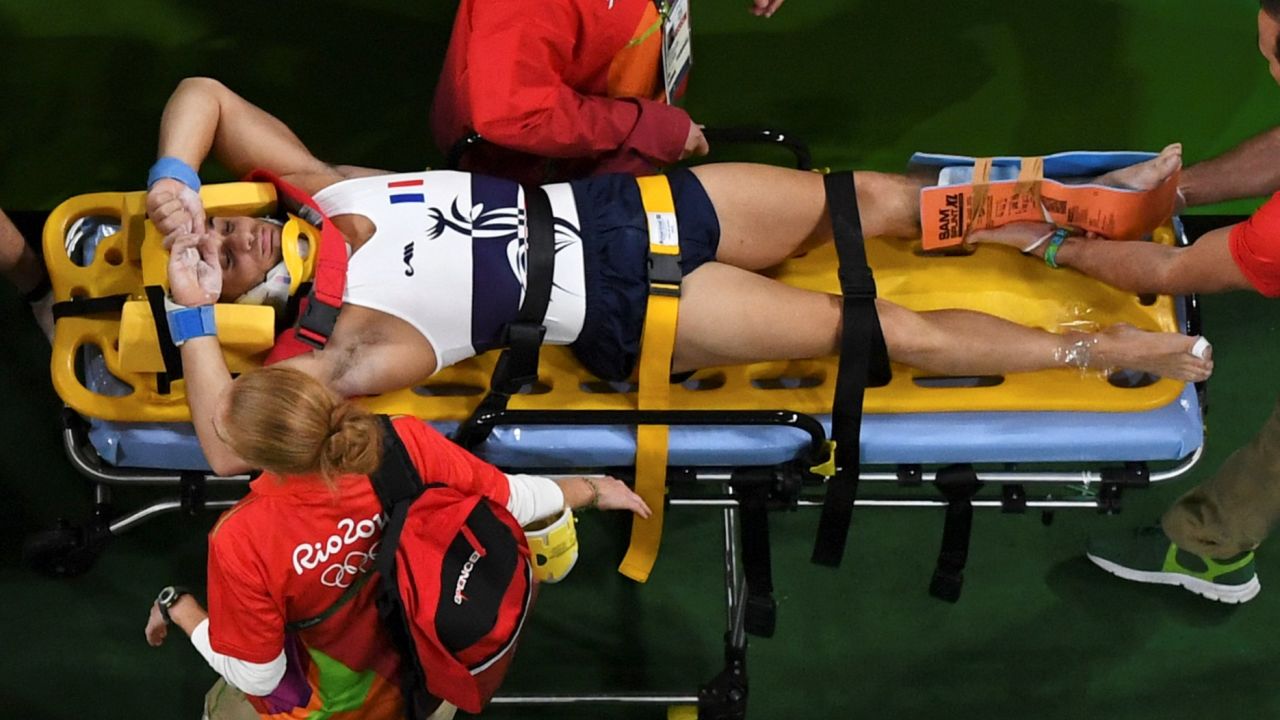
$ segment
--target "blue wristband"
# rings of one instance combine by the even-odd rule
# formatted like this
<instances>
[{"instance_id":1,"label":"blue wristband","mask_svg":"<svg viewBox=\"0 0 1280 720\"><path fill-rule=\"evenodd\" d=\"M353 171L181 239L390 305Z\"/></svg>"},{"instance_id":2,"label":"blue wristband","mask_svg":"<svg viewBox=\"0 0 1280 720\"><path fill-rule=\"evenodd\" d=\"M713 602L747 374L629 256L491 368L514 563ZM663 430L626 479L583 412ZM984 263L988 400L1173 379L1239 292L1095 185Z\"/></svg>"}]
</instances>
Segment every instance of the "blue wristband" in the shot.
<instances>
[{"instance_id":1,"label":"blue wristband","mask_svg":"<svg viewBox=\"0 0 1280 720\"><path fill-rule=\"evenodd\" d=\"M188 340L192 338L217 335L215 319L215 310L213 304L194 307L183 307L166 312L172 342L177 346L181 346Z\"/></svg>"},{"instance_id":2,"label":"blue wristband","mask_svg":"<svg viewBox=\"0 0 1280 720\"><path fill-rule=\"evenodd\" d=\"M179 158L166 156L157 160L151 167L148 175L147 184L148 189L157 181L164 178L170 178L178 180L194 191L198 192L202 184L196 170Z\"/></svg>"}]
</instances>

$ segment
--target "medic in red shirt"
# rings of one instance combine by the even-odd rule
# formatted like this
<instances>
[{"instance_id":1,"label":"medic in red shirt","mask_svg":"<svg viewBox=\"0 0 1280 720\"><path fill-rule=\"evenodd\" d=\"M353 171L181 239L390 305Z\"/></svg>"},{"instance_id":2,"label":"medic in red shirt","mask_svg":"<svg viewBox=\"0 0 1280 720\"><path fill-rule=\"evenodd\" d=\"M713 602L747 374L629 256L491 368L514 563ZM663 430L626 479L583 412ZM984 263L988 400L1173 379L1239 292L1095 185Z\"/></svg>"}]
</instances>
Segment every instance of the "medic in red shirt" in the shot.
<instances>
[{"instance_id":1,"label":"medic in red shirt","mask_svg":"<svg viewBox=\"0 0 1280 720\"><path fill-rule=\"evenodd\" d=\"M443 153L473 132L488 141L468 150L461 168L534 184L612 172L643 174L685 158L707 154L709 147L699 125L683 110L668 102L682 95L688 62L687 34L683 35L685 54L669 50L667 62L674 64L670 89L663 72L665 47L681 47L679 32L688 30L688 0L462 0L433 104L431 121L434 138ZM769 17L784 0L753 0L752 13Z\"/></svg>"}]
</instances>

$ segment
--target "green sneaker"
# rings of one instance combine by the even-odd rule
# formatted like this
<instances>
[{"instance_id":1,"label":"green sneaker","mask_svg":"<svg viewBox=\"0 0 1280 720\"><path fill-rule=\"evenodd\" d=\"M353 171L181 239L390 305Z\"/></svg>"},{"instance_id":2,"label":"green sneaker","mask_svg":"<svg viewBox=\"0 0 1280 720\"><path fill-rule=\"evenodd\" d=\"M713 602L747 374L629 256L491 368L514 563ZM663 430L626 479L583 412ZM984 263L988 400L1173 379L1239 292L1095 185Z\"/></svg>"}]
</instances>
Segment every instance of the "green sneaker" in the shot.
<instances>
[{"instance_id":1,"label":"green sneaker","mask_svg":"<svg viewBox=\"0 0 1280 720\"><path fill-rule=\"evenodd\" d=\"M1088 559L1104 570L1125 580L1178 586L1211 600L1234 604L1246 602L1256 596L1261 588L1256 571L1254 553L1249 551L1226 560L1205 558L1179 548L1167 538L1159 527L1148 527L1126 534L1090 540L1087 553Z\"/></svg>"}]
</instances>

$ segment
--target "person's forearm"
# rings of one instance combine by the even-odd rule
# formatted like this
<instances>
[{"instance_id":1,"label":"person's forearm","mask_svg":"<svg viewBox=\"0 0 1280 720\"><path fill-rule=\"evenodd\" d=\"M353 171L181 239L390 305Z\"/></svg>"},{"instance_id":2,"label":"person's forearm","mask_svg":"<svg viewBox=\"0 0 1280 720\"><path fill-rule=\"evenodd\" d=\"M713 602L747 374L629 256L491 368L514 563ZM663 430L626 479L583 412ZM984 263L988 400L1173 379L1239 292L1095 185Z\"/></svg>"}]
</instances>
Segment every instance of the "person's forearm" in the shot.
<instances>
[{"instance_id":1,"label":"person's forearm","mask_svg":"<svg viewBox=\"0 0 1280 720\"><path fill-rule=\"evenodd\" d=\"M233 475L250 470L248 464L241 459L223 442L214 425L217 403L233 381L224 360L218 339L213 336L191 338L181 348L187 400L200 445L212 470L219 475Z\"/></svg>"},{"instance_id":2,"label":"person's forearm","mask_svg":"<svg viewBox=\"0 0 1280 720\"><path fill-rule=\"evenodd\" d=\"M1179 251L1168 246L1151 242L1133 241L1088 240L1078 237L1068 237L1058 251L1055 260L1059 267L1069 267L1119 289L1137 293L1173 293L1185 291L1169 287L1167 268L1172 266ZM1045 245L1033 252L1038 257L1044 258Z\"/></svg>"},{"instance_id":3,"label":"person's forearm","mask_svg":"<svg viewBox=\"0 0 1280 720\"><path fill-rule=\"evenodd\" d=\"M1223 155L1188 167L1183 170L1179 186L1188 206L1202 205L1228 200L1269 195L1280 189L1280 127L1263 133L1246 141Z\"/></svg>"},{"instance_id":4,"label":"person's forearm","mask_svg":"<svg viewBox=\"0 0 1280 720\"><path fill-rule=\"evenodd\" d=\"M259 696L268 695L278 686L287 668L287 661L283 651L275 658L265 663L253 663L213 651L208 635L208 614L192 596L187 595L180 598L168 611L171 621L185 632L194 646L214 670L234 686L246 693Z\"/></svg>"},{"instance_id":5,"label":"person's forearm","mask_svg":"<svg viewBox=\"0 0 1280 720\"><path fill-rule=\"evenodd\" d=\"M190 595L183 595L169 609L169 616L173 623L183 630L188 636L192 635L198 625L208 618L208 614L195 598Z\"/></svg>"},{"instance_id":6,"label":"person's forearm","mask_svg":"<svg viewBox=\"0 0 1280 720\"><path fill-rule=\"evenodd\" d=\"M599 499L599 491L593 480L583 477L571 477L567 478L561 478L556 481L564 495L564 505L571 509L578 509L595 505Z\"/></svg>"},{"instance_id":7,"label":"person's forearm","mask_svg":"<svg viewBox=\"0 0 1280 720\"><path fill-rule=\"evenodd\" d=\"M552 103L544 107L524 108L507 105L496 108L478 108L474 120L476 131L488 141L505 148L549 158L587 157L618 149L635 127L640 115L639 107L635 103L625 100L581 96L565 88L556 94Z\"/></svg>"},{"instance_id":8,"label":"person's forearm","mask_svg":"<svg viewBox=\"0 0 1280 720\"><path fill-rule=\"evenodd\" d=\"M243 175L254 169L265 169L284 177L311 194L343 177L340 173L314 157L292 130L276 117L247 101L215 79L198 77L184 79L174 91L162 114L158 155L178 157L196 170L212 154L219 163L236 175Z\"/></svg>"},{"instance_id":9,"label":"person's forearm","mask_svg":"<svg viewBox=\"0 0 1280 720\"><path fill-rule=\"evenodd\" d=\"M207 157L213 144L219 123L220 105L218 96L222 85L208 78L187 78L180 82L166 104L161 117L157 157L174 156L197 170Z\"/></svg>"},{"instance_id":10,"label":"person's forearm","mask_svg":"<svg viewBox=\"0 0 1280 720\"><path fill-rule=\"evenodd\" d=\"M44 267L32 248L28 245L23 237L4 212L0 209L0 273L6 276L9 281L13 283L20 293L27 294L39 286L47 277Z\"/></svg>"}]
</instances>

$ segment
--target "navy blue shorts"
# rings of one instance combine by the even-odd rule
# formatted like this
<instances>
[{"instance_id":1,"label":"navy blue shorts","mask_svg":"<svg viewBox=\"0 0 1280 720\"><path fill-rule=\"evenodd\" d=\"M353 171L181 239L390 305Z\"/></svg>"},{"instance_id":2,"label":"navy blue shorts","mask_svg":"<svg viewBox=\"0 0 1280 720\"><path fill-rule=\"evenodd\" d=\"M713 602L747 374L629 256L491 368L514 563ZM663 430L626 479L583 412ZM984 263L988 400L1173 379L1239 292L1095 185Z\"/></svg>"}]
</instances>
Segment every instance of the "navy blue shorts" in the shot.
<instances>
[{"instance_id":1,"label":"navy blue shorts","mask_svg":"<svg viewBox=\"0 0 1280 720\"><path fill-rule=\"evenodd\" d=\"M648 296L648 225L637 183L630 175L607 175L571 182L582 228L586 303L583 328L577 340L570 347L581 363L600 379L619 381L630 377L637 361ZM683 275L687 275L715 257L720 237L719 223L713 206L700 181L689 170L681 168L668 173L676 211Z\"/></svg>"}]
</instances>

